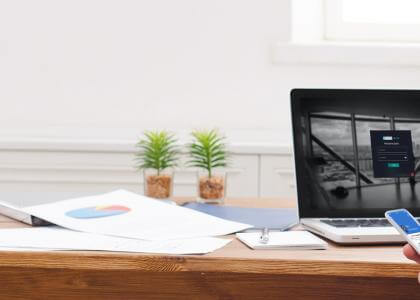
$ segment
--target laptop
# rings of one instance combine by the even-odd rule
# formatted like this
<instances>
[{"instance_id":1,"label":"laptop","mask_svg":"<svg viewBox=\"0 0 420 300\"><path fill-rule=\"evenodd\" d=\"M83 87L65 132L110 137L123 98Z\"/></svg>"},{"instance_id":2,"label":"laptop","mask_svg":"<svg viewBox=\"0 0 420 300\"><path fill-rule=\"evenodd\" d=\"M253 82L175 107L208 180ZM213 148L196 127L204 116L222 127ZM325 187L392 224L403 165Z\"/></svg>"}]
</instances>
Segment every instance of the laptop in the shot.
<instances>
[{"instance_id":1,"label":"laptop","mask_svg":"<svg viewBox=\"0 0 420 300\"><path fill-rule=\"evenodd\" d=\"M344 244L398 243L405 241L384 217L385 211L400 208L406 208L416 217L420 217L420 91L410 90L361 90L339 89L294 89L291 93L291 105L299 219L303 227L312 232L336 242Z\"/></svg>"}]
</instances>

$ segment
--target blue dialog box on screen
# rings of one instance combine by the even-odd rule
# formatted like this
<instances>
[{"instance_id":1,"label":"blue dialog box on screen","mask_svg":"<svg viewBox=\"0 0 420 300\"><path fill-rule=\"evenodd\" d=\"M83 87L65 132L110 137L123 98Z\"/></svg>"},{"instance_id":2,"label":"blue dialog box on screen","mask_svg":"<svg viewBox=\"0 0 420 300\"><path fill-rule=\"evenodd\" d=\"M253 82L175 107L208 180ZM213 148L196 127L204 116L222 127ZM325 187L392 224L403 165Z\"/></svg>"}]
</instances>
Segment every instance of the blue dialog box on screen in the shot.
<instances>
[{"instance_id":1,"label":"blue dialog box on screen","mask_svg":"<svg viewBox=\"0 0 420 300\"><path fill-rule=\"evenodd\" d=\"M414 176L414 158L413 153L411 131L407 130L371 130L370 132L374 178L393 178Z\"/></svg>"}]
</instances>

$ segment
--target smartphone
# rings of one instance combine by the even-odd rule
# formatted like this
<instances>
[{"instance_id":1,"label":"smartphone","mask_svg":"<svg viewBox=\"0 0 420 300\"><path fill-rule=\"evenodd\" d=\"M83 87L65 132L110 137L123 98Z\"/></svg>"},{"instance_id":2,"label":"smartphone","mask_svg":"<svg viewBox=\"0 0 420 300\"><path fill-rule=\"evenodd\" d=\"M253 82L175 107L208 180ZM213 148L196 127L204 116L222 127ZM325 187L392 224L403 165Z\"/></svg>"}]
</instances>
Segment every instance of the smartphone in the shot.
<instances>
[{"instance_id":1,"label":"smartphone","mask_svg":"<svg viewBox=\"0 0 420 300\"><path fill-rule=\"evenodd\" d=\"M386 219L391 223L402 236L404 236L408 243L415 249L418 254L420 254L420 223L412 216L410 212L405 209L398 209L396 210L385 211L385 215Z\"/></svg>"}]
</instances>

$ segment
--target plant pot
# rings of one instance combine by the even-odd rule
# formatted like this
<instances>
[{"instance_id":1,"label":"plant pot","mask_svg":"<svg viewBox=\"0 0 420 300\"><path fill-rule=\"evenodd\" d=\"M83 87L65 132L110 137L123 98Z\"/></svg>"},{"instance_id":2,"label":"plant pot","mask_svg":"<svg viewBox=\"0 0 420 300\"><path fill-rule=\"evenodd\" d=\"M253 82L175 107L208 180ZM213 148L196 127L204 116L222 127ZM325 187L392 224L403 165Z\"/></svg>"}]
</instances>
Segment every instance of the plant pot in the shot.
<instances>
[{"instance_id":1,"label":"plant pot","mask_svg":"<svg viewBox=\"0 0 420 300\"><path fill-rule=\"evenodd\" d=\"M220 172L213 174L210 178L207 173L198 172L198 196L197 201L203 203L211 203L220 204L224 203L224 200L226 192L226 173Z\"/></svg>"},{"instance_id":2,"label":"plant pot","mask_svg":"<svg viewBox=\"0 0 420 300\"><path fill-rule=\"evenodd\" d=\"M173 172L166 172L158 174L155 170L148 170L144 172L144 192L145 196L158 199L167 199L172 196L173 184Z\"/></svg>"}]
</instances>

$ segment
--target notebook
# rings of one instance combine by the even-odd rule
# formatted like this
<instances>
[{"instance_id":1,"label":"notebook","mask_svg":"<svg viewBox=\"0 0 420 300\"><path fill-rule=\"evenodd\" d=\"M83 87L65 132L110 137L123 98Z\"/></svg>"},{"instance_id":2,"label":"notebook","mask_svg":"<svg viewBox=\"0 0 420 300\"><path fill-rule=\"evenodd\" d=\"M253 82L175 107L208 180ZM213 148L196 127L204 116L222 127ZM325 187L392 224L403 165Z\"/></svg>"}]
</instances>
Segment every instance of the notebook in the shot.
<instances>
[{"instance_id":1,"label":"notebook","mask_svg":"<svg viewBox=\"0 0 420 300\"><path fill-rule=\"evenodd\" d=\"M52 224L44 220L31 215L26 213L19 207L15 206L12 204L6 202L0 201L0 215L2 215L33 226L45 226L52 225Z\"/></svg>"},{"instance_id":2,"label":"notebook","mask_svg":"<svg viewBox=\"0 0 420 300\"><path fill-rule=\"evenodd\" d=\"M301 249L302 250L307 250L326 249L328 244L324 241L316 236L307 231L287 231L285 232L270 232L268 242L264 244L260 241L261 233L262 232L239 233L236 234L237 238L246 245L252 249L267 249L272 250L276 249L291 250Z\"/></svg>"}]
</instances>

